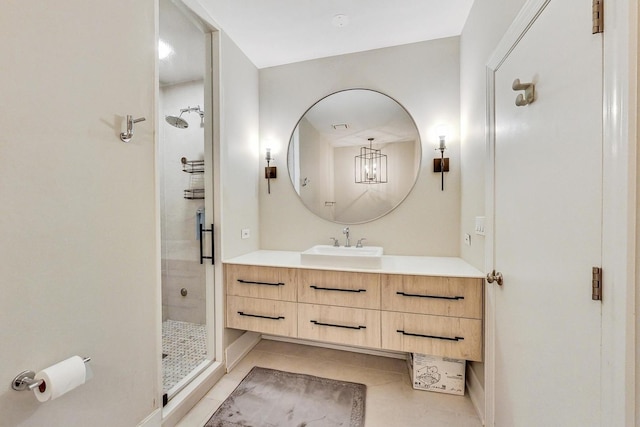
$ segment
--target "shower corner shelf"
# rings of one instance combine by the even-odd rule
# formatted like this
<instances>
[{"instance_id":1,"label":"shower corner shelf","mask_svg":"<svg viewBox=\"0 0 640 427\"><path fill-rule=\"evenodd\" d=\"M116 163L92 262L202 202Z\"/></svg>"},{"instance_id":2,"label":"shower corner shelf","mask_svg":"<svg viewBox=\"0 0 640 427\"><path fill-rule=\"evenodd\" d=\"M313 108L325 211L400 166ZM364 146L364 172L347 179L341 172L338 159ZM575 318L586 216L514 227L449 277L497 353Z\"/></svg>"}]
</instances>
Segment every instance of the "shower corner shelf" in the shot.
<instances>
[{"instance_id":1,"label":"shower corner shelf","mask_svg":"<svg viewBox=\"0 0 640 427\"><path fill-rule=\"evenodd\" d=\"M185 189L184 192L184 198L187 199L204 199L204 189Z\"/></svg>"},{"instance_id":2,"label":"shower corner shelf","mask_svg":"<svg viewBox=\"0 0 640 427\"><path fill-rule=\"evenodd\" d=\"M182 166L182 170L187 173L195 174L199 174L204 173L204 160L187 160L184 156L181 160Z\"/></svg>"},{"instance_id":3,"label":"shower corner shelf","mask_svg":"<svg viewBox=\"0 0 640 427\"><path fill-rule=\"evenodd\" d=\"M204 199L203 176L205 167L204 160L189 160L185 157L181 157L182 170L187 173L192 174L190 178L190 188L184 190L184 199Z\"/></svg>"}]
</instances>

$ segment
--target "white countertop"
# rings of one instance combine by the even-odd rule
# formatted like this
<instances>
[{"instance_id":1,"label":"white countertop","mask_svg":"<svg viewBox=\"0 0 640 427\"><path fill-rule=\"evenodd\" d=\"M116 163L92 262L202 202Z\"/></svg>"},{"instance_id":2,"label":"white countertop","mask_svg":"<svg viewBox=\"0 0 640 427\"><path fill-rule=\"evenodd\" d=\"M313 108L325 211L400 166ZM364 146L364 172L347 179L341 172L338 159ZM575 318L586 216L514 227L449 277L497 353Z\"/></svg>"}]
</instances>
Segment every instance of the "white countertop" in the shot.
<instances>
[{"instance_id":1,"label":"white countertop","mask_svg":"<svg viewBox=\"0 0 640 427\"><path fill-rule=\"evenodd\" d=\"M351 268L304 265L301 262L300 252L289 251L260 250L222 261L226 263L233 264L296 268L363 272L376 273L399 274L434 276L482 278L486 276L479 270L457 257L398 256L382 255L382 268L376 269Z\"/></svg>"}]
</instances>

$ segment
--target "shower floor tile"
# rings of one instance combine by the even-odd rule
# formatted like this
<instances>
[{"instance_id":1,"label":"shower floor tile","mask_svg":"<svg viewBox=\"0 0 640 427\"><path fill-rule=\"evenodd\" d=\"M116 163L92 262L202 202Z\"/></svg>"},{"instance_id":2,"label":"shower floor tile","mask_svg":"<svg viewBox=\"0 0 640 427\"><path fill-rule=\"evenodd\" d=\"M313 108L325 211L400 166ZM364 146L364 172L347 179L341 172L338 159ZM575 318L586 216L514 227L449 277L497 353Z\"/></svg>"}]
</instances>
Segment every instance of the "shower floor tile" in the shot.
<instances>
[{"instance_id":1,"label":"shower floor tile","mask_svg":"<svg viewBox=\"0 0 640 427\"><path fill-rule=\"evenodd\" d=\"M163 322L162 327L162 353L168 355L162 359L163 377L163 392L166 393L182 379L186 376L206 358L206 340L205 325L179 321L169 320Z\"/></svg>"}]
</instances>

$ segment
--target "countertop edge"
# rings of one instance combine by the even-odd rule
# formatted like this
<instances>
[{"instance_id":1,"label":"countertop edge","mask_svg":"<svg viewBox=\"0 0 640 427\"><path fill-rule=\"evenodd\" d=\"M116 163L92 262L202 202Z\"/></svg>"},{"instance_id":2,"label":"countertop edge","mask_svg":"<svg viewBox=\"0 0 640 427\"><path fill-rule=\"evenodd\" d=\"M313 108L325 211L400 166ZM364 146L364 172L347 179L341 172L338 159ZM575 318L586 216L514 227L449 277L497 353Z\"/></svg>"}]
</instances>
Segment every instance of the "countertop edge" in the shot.
<instances>
[{"instance_id":1,"label":"countertop edge","mask_svg":"<svg viewBox=\"0 0 640 427\"><path fill-rule=\"evenodd\" d=\"M458 257L399 256L395 255L382 255L382 268L353 268L338 266L307 265L301 263L300 252L292 251L260 250L223 260L224 264L248 265L307 269L386 274L397 274L454 277L471 278L485 278L484 274L470 264Z\"/></svg>"}]
</instances>

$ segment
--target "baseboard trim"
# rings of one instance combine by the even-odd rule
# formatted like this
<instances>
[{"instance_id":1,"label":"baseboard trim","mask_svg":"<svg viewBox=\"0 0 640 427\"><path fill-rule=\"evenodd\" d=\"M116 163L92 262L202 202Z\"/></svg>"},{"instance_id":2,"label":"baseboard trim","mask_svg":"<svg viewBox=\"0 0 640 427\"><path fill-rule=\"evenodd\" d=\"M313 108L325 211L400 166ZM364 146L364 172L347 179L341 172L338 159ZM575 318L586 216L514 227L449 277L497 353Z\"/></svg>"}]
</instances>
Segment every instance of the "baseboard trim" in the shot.
<instances>
[{"instance_id":1,"label":"baseboard trim","mask_svg":"<svg viewBox=\"0 0 640 427\"><path fill-rule=\"evenodd\" d=\"M392 358L401 359L406 359L407 352L399 352L382 350L378 350L344 345L313 341L301 339L278 336L268 335L263 334L261 338L269 340L287 342L298 344L320 347L352 352L372 355Z\"/></svg>"},{"instance_id":2,"label":"baseboard trim","mask_svg":"<svg viewBox=\"0 0 640 427\"><path fill-rule=\"evenodd\" d=\"M226 368L226 372L230 372L248 353L256 345L257 345L261 338L261 334L256 332L247 331L225 349Z\"/></svg>"},{"instance_id":3,"label":"baseboard trim","mask_svg":"<svg viewBox=\"0 0 640 427\"><path fill-rule=\"evenodd\" d=\"M139 423L137 427L160 427L162 422L162 410L159 408L155 410L140 423Z\"/></svg>"},{"instance_id":4,"label":"baseboard trim","mask_svg":"<svg viewBox=\"0 0 640 427\"><path fill-rule=\"evenodd\" d=\"M162 427L174 427L206 394L222 377L225 373L224 365L220 362L213 362L213 364L204 371L174 397L169 402L162 410Z\"/></svg>"},{"instance_id":5,"label":"baseboard trim","mask_svg":"<svg viewBox=\"0 0 640 427\"><path fill-rule=\"evenodd\" d=\"M385 357L400 359L406 359L408 353L391 351L379 350L313 341L301 339L255 333L256 332L246 332L226 349L227 372L231 371L261 339L327 348ZM483 425L485 425L485 406L484 389L473 369L468 366L466 378L466 385L470 398Z\"/></svg>"},{"instance_id":6,"label":"baseboard trim","mask_svg":"<svg viewBox=\"0 0 640 427\"><path fill-rule=\"evenodd\" d=\"M485 394L483 385L480 382L474 370L469 366L468 366L466 378L466 384L469 395L472 402L481 421L484 426L485 424Z\"/></svg>"}]
</instances>

